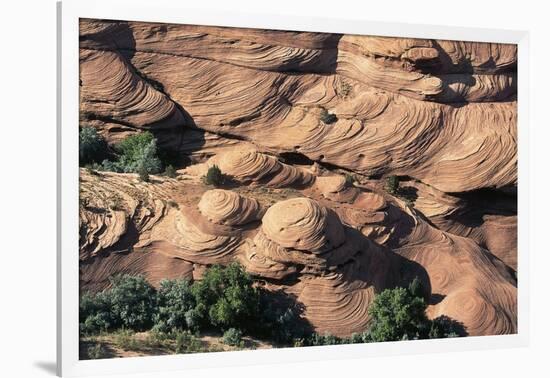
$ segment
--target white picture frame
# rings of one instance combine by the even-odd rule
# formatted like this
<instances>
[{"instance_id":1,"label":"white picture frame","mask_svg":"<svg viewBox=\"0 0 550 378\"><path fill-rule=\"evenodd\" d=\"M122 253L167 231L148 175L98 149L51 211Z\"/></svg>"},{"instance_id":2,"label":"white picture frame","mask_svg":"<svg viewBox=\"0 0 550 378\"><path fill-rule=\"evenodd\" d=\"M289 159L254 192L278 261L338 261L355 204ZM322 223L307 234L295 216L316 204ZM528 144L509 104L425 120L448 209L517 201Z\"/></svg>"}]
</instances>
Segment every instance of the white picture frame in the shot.
<instances>
[{"instance_id":1,"label":"white picture frame","mask_svg":"<svg viewBox=\"0 0 550 378\"><path fill-rule=\"evenodd\" d=\"M528 93L529 37L527 32L518 31L372 22L366 21L283 16L272 14L249 14L245 12L216 12L185 8L172 1L123 0L115 2L97 0L77 1L66 0L58 4L58 57L57 130L58 194L57 277L57 373L61 376L74 376L181 370L215 366L219 367L334 359L361 358L371 356L474 350L528 346L529 307L528 183L529 179L528 142ZM79 18L88 18L256 28L404 37L510 43L518 44L518 333L511 335L378 343L196 354L79 361L78 305L79 301L78 221L79 169L78 164L79 76Z\"/></svg>"}]
</instances>

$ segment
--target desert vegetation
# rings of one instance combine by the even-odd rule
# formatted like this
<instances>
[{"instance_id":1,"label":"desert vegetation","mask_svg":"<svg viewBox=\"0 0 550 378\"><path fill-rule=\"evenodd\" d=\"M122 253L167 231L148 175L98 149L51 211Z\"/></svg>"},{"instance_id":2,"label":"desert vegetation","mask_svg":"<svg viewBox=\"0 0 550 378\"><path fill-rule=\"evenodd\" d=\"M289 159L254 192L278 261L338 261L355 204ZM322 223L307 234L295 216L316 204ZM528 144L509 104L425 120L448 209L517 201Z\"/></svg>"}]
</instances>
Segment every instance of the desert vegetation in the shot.
<instances>
[{"instance_id":1,"label":"desert vegetation","mask_svg":"<svg viewBox=\"0 0 550 378\"><path fill-rule=\"evenodd\" d=\"M334 345L341 344L452 337L459 336L460 324L449 319L428 320L425 313L426 305L419 289L414 289L420 282L415 278L407 288L386 289L378 295L368 309L372 319L369 328L361 334L353 334L348 338L342 338L328 333L320 334L313 331L310 324L299 326L303 321L291 307L275 307L275 295L260 289L250 275L236 262L227 266L215 265L207 270L202 280L190 283L187 279L162 280L157 290L141 276L121 275L111 278L111 288L95 294L83 294L80 305L80 330L82 337L96 340L102 337L111 337L115 345L125 351L137 351L161 347L179 353L218 351L216 347L211 350L202 346L201 333L214 333L224 345L245 348L243 335L269 342L278 347ZM104 346L96 341L87 348L87 356L91 359L103 358L107 355ZM147 336L138 338L135 333L147 331Z\"/></svg>"}]
</instances>

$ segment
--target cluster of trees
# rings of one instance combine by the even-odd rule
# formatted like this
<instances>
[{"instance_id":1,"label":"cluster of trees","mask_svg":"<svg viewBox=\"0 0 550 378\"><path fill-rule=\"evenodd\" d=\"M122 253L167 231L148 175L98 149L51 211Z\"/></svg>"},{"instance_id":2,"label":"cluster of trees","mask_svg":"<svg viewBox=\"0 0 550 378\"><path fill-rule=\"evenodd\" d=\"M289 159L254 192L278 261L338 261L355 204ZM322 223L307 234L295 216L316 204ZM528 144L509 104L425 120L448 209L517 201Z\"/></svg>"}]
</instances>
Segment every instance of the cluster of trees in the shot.
<instances>
[{"instance_id":1,"label":"cluster of trees","mask_svg":"<svg viewBox=\"0 0 550 378\"><path fill-rule=\"evenodd\" d=\"M152 330L163 333L177 333L183 330L194 332L209 330L224 332L228 343L238 344L243 333L280 340L285 339L282 335L298 321L292 313L282 313L268 306L267 294L253 285L253 280L236 262L227 266L214 265L206 271L202 280L191 283L185 279L162 280L158 291L141 276L122 275L114 277L111 281L111 288L96 294L84 294L80 301L80 330L83 335L87 335L119 329L130 329L136 331Z\"/></svg>"},{"instance_id":2,"label":"cluster of trees","mask_svg":"<svg viewBox=\"0 0 550 378\"><path fill-rule=\"evenodd\" d=\"M120 142L110 148L103 137L92 127L81 127L79 135L79 151L80 165L89 167L93 169L117 172L122 173L138 173L143 181L149 181L149 174L156 174L161 173L164 167L166 175L173 177L175 176L175 170L171 164L168 164L167 159L163 162L159 156L163 155L158 149L156 140L150 132L143 132L129 136Z\"/></svg>"},{"instance_id":3,"label":"cluster of trees","mask_svg":"<svg viewBox=\"0 0 550 378\"><path fill-rule=\"evenodd\" d=\"M80 329L83 336L118 329L128 329L136 331L152 330L159 333L180 335L184 331L190 333L211 330L222 332L224 342L230 345L241 345L243 333L269 339L280 344L307 345L328 345L462 336L461 325L445 317L429 321L425 312L427 306L422 296L419 281L415 279L408 288L397 288L385 290L377 296L369 308L371 322L368 331L343 339L329 334L323 335L313 333L311 327L300 315L300 311L291 306L285 307L280 305L272 293L258 289L251 278L238 263L225 266L216 265L206 270L202 280L191 283L185 279L163 280L158 290L153 287L141 276L124 275L113 278L111 288L100 293L83 295L80 302Z\"/></svg>"}]
</instances>

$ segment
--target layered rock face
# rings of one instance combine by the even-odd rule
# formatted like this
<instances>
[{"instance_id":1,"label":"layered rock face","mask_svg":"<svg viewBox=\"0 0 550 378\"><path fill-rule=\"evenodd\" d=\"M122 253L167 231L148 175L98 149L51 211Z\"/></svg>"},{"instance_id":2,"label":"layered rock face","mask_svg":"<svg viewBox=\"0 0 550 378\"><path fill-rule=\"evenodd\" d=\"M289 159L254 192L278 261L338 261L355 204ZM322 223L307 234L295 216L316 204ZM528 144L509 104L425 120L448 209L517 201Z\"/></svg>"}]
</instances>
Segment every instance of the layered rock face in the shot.
<instances>
[{"instance_id":1,"label":"layered rock face","mask_svg":"<svg viewBox=\"0 0 550 378\"><path fill-rule=\"evenodd\" d=\"M95 291L106 287L108 275L119 272L142 273L155 285L161 278L186 277L197 280L206 266L238 261L268 289L286 291L305 307L304 316L318 332L345 336L366 330L369 321L368 306L378 292L420 278L429 292L429 317L446 315L462 323L469 335L509 334L517 330L517 213L515 189L517 185L516 71L517 53L515 45L160 24L133 22L80 20L80 125L95 127L110 144L147 129L156 136L159 148L184 158L176 179L155 176L151 183L140 182L135 175L81 171L80 250L82 288ZM214 190L200 180L214 164L229 178L226 186ZM401 190L393 195L384 190L384 177L399 175Z\"/></svg>"}]
</instances>

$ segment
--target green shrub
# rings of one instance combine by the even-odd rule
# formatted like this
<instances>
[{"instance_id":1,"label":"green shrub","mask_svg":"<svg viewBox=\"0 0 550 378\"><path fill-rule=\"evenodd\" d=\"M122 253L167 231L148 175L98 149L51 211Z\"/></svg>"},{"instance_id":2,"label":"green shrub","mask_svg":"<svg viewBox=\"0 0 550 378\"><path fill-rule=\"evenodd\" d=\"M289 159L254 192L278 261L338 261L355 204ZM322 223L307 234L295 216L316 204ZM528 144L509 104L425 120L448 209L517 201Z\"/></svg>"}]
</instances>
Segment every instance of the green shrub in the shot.
<instances>
[{"instance_id":1,"label":"green shrub","mask_svg":"<svg viewBox=\"0 0 550 378\"><path fill-rule=\"evenodd\" d=\"M307 341L307 345L311 346L334 345L341 344L343 340L331 334L327 333L326 332L324 336L317 333L314 333L309 337Z\"/></svg>"},{"instance_id":2,"label":"green shrub","mask_svg":"<svg viewBox=\"0 0 550 378\"><path fill-rule=\"evenodd\" d=\"M81 334L94 334L112 329L119 325L117 318L111 310L111 301L109 295L103 291L102 293L94 294L87 293L81 296L79 306L79 326Z\"/></svg>"},{"instance_id":3,"label":"green shrub","mask_svg":"<svg viewBox=\"0 0 550 378\"><path fill-rule=\"evenodd\" d=\"M335 123L338 119L336 115L328 112L326 109L322 108L321 111L320 116L320 120L325 124L330 124Z\"/></svg>"},{"instance_id":4,"label":"green shrub","mask_svg":"<svg viewBox=\"0 0 550 378\"><path fill-rule=\"evenodd\" d=\"M153 329L147 336L143 342L144 346L151 348L166 348L170 346L170 333L159 332Z\"/></svg>"},{"instance_id":5,"label":"green shrub","mask_svg":"<svg viewBox=\"0 0 550 378\"><path fill-rule=\"evenodd\" d=\"M337 89L338 95L345 98L346 97L351 93L352 89L352 85L343 80L340 80L339 84Z\"/></svg>"},{"instance_id":6,"label":"green shrub","mask_svg":"<svg viewBox=\"0 0 550 378\"><path fill-rule=\"evenodd\" d=\"M429 339L446 338L451 338L464 336L465 334L464 328L462 324L444 315L432 320L430 329L429 334Z\"/></svg>"},{"instance_id":7,"label":"green shrub","mask_svg":"<svg viewBox=\"0 0 550 378\"><path fill-rule=\"evenodd\" d=\"M224 177L221 171L217 165L212 165L214 166L209 167L204 179L205 184L209 185L218 186L224 183Z\"/></svg>"},{"instance_id":8,"label":"green shrub","mask_svg":"<svg viewBox=\"0 0 550 378\"><path fill-rule=\"evenodd\" d=\"M165 169L164 174L166 177L173 178L177 177L177 174L175 169L172 165L168 165Z\"/></svg>"},{"instance_id":9,"label":"green shrub","mask_svg":"<svg viewBox=\"0 0 550 378\"><path fill-rule=\"evenodd\" d=\"M371 317L371 320L368 333L369 341L379 342L380 341L396 341L401 340L405 337L409 339L422 338L426 338L429 331L429 322L425 314L426 305L423 298L412 295L408 289L402 288L397 288L393 289L387 289L375 297L368 310Z\"/></svg>"},{"instance_id":10,"label":"green shrub","mask_svg":"<svg viewBox=\"0 0 550 378\"><path fill-rule=\"evenodd\" d=\"M203 351L202 344L199 339L198 339L189 331L187 330L182 332L177 333L175 338L176 340L176 353L180 354L181 353L194 353Z\"/></svg>"},{"instance_id":11,"label":"green shrub","mask_svg":"<svg viewBox=\"0 0 550 378\"><path fill-rule=\"evenodd\" d=\"M222 330L231 328L248 329L253 321L259 317L259 292L253 286L253 280L242 268L238 263L233 263L225 267L218 265L214 265L206 271L201 281L195 282L192 288L196 303L196 307L190 314L204 327L212 326Z\"/></svg>"},{"instance_id":12,"label":"green shrub","mask_svg":"<svg viewBox=\"0 0 550 378\"><path fill-rule=\"evenodd\" d=\"M87 355L89 359L100 359L107 358L107 352L103 346L99 343L95 343L95 344L88 347L87 350Z\"/></svg>"},{"instance_id":13,"label":"green shrub","mask_svg":"<svg viewBox=\"0 0 550 378\"><path fill-rule=\"evenodd\" d=\"M153 316L156 311L156 290L141 276L122 275L111 278L112 288L107 292L110 299L112 311L122 327L139 331L149 329L152 325L152 320Z\"/></svg>"},{"instance_id":14,"label":"green shrub","mask_svg":"<svg viewBox=\"0 0 550 378\"><path fill-rule=\"evenodd\" d=\"M362 343L364 342L363 335L360 333L352 333L349 340L350 343Z\"/></svg>"},{"instance_id":15,"label":"green shrub","mask_svg":"<svg viewBox=\"0 0 550 378\"><path fill-rule=\"evenodd\" d=\"M261 322L262 326L263 336L268 337L272 340L279 343L289 343L296 339L304 338L308 333L304 324L304 320L299 315L295 309L291 307L286 308L275 305L271 303L269 298L271 294L268 292L263 294L261 298L262 320Z\"/></svg>"},{"instance_id":16,"label":"green shrub","mask_svg":"<svg viewBox=\"0 0 550 378\"><path fill-rule=\"evenodd\" d=\"M193 328L196 324L188 324L188 320L192 319L188 314L195 306L195 302L193 294L191 290L191 286L187 280L181 279L179 280L165 280L161 281L157 296L158 300L158 308L154 318L154 330L161 332L173 332L184 329ZM194 321L190 320L191 323Z\"/></svg>"},{"instance_id":17,"label":"green shrub","mask_svg":"<svg viewBox=\"0 0 550 378\"><path fill-rule=\"evenodd\" d=\"M128 137L115 146L115 150L118 158L114 161L103 160L103 169L110 171L129 173L138 173L145 170L148 174L155 174L161 171L162 164L157 155L157 147L155 137L149 132L142 132Z\"/></svg>"},{"instance_id":18,"label":"green shrub","mask_svg":"<svg viewBox=\"0 0 550 378\"><path fill-rule=\"evenodd\" d=\"M134 332L130 330L126 329L121 329L115 333L114 341L117 346L124 350L129 351L134 351L140 349L140 344L136 338Z\"/></svg>"},{"instance_id":19,"label":"green shrub","mask_svg":"<svg viewBox=\"0 0 550 378\"><path fill-rule=\"evenodd\" d=\"M353 185L356 181L356 179L354 175L350 174L346 174L345 176L345 180L346 184L348 187L353 186Z\"/></svg>"},{"instance_id":20,"label":"green shrub","mask_svg":"<svg viewBox=\"0 0 550 378\"><path fill-rule=\"evenodd\" d=\"M138 168L138 173L140 181L144 182L148 182L150 181L150 177L146 167L144 166L142 166Z\"/></svg>"},{"instance_id":21,"label":"green shrub","mask_svg":"<svg viewBox=\"0 0 550 378\"><path fill-rule=\"evenodd\" d=\"M79 132L79 160L80 166L85 166L89 164L93 164L95 162L100 162L106 158L108 149L107 144L103 137L97 133L97 130L93 127L82 127Z\"/></svg>"},{"instance_id":22,"label":"green shrub","mask_svg":"<svg viewBox=\"0 0 550 378\"><path fill-rule=\"evenodd\" d=\"M421 282L419 278L415 277L409 284L407 289L412 296L423 298L423 287Z\"/></svg>"},{"instance_id":23,"label":"green shrub","mask_svg":"<svg viewBox=\"0 0 550 378\"><path fill-rule=\"evenodd\" d=\"M228 345L235 346L237 346L241 344L242 340L242 333L239 329L233 328L229 328L228 330L224 332L223 337L223 342Z\"/></svg>"},{"instance_id":24,"label":"green shrub","mask_svg":"<svg viewBox=\"0 0 550 378\"><path fill-rule=\"evenodd\" d=\"M386 181L385 188L387 192L393 195L397 194L399 190L399 179L396 175L392 175L388 177L387 176Z\"/></svg>"}]
</instances>

